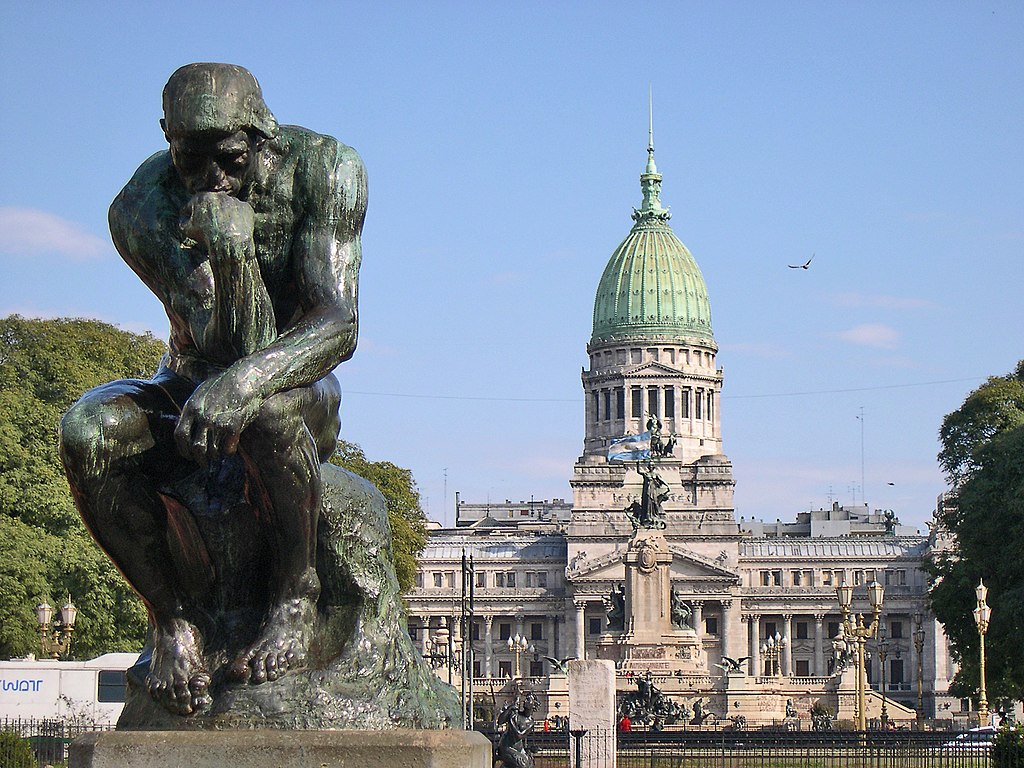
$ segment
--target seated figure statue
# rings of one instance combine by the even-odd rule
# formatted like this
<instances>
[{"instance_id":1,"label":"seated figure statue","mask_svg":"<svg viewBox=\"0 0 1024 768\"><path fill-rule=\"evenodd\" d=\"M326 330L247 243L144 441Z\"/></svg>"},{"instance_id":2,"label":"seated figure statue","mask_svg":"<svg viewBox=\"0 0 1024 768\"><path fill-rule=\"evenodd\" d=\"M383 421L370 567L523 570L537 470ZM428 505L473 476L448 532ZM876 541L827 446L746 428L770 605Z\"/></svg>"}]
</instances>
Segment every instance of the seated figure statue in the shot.
<instances>
[{"instance_id":1,"label":"seated figure statue","mask_svg":"<svg viewBox=\"0 0 1024 768\"><path fill-rule=\"evenodd\" d=\"M335 450L339 429L340 386L331 370L352 356L357 339L357 285L367 191L364 167L355 151L332 138L295 126L280 126L267 107L256 79L241 66L207 63L186 65L173 73L164 90L162 127L170 148L146 160L110 206L110 229L118 253L162 303L170 324L169 350L152 380L116 381L87 392L61 420L60 451L77 507L88 529L142 598L150 615L149 664L141 681L151 697L169 712L186 717L211 708L213 686L264 685L311 665L315 645L320 665L349 629L318 636L317 612L325 613L317 531L325 526L325 489L321 466ZM331 602L356 604L357 598L331 595Z\"/></svg>"}]
</instances>

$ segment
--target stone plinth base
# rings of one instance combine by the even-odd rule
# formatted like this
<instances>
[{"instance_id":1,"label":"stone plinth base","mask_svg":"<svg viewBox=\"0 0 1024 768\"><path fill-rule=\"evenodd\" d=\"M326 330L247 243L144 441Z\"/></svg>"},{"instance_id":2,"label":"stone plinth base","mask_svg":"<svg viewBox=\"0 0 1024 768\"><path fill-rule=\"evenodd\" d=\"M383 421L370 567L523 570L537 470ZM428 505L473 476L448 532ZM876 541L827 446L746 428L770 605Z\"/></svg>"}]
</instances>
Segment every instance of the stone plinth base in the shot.
<instances>
[{"instance_id":1,"label":"stone plinth base","mask_svg":"<svg viewBox=\"0 0 1024 768\"><path fill-rule=\"evenodd\" d=\"M453 730L314 731L252 730L188 732L177 731L131 732L120 731L93 733L75 740L70 747L70 768L251 768L449 768L491 768L492 748L486 737L479 733Z\"/></svg>"}]
</instances>

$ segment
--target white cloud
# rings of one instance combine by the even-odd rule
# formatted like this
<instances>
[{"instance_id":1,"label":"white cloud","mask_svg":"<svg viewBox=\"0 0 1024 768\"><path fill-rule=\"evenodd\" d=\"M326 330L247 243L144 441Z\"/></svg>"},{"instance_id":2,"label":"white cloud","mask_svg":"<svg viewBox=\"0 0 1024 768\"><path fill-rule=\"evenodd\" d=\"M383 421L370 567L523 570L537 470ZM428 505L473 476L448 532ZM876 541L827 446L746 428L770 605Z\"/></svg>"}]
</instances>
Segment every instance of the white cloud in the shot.
<instances>
[{"instance_id":1,"label":"white cloud","mask_svg":"<svg viewBox=\"0 0 1024 768\"><path fill-rule=\"evenodd\" d=\"M889 326L882 324L862 324L841 332L834 334L842 340L855 345L887 349L893 349L897 346L900 336L899 332Z\"/></svg>"},{"instance_id":2,"label":"white cloud","mask_svg":"<svg viewBox=\"0 0 1024 768\"><path fill-rule=\"evenodd\" d=\"M853 292L834 295L832 299L834 306L845 308L874 308L900 310L907 310L933 308L937 305L931 300L908 297L900 297L888 295L868 295Z\"/></svg>"},{"instance_id":3,"label":"white cloud","mask_svg":"<svg viewBox=\"0 0 1024 768\"><path fill-rule=\"evenodd\" d=\"M26 256L39 253L55 253L75 259L88 259L102 256L107 248L106 242L75 223L43 210L17 207L0 207L0 253L18 256Z\"/></svg>"}]
</instances>

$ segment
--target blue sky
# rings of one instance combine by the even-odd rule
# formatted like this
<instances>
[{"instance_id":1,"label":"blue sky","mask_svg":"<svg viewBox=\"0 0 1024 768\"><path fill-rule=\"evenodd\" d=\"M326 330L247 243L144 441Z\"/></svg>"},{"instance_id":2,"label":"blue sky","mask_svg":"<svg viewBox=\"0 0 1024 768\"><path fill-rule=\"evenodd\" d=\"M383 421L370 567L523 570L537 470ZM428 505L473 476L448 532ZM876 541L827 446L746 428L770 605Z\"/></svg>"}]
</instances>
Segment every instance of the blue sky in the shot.
<instances>
[{"instance_id":1,"label":"blue sky","mask_svg":"<svg viewBox=\"0 0 1024 768\"><path fill-rule=\"evenodd\" d=\"M674 228L701 265L709 290L725 385L721 406L726 452L735 464L737 516L786 519L812 505L865 500L923 528L945 483L935 461L940 420L988 375L1006 373L1024 356L1020 296L1024 242L1024 6L1019 3L581 3L175 3L7 3L0 15L0 314L93 317L166 336L163 311L109 245L105 208L139 163L165 145L158 126L161 87L175 67L193 61L226 61L250 67L278 119L333 135L360 151L371 175L361 283L361 341L355 358L342 367L344 437L414 472L431 517L451 519L455 490L474 501L571 497L568 478L582 447L583 409L580 380L597 282L607 258L628 231L645 158L648 84L654 88L656 157ZM811 270L788 270L814 253Z\"/></svg>"}]
</instances>

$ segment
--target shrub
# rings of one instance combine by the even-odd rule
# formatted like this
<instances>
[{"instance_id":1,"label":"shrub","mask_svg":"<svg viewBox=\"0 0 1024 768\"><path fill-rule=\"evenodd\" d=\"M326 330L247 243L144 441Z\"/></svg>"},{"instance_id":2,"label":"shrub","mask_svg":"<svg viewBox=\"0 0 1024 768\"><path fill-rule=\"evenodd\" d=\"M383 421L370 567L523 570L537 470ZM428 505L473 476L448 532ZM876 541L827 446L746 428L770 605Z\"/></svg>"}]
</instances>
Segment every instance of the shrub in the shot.
<instances>
[{"instance_id":1,"label":"shrub","mask_svg":"<svg viewBox=\"0 0 1024 768\"><path fill-rule=\"evenodd\" d=\"M991 754L993 768L1013 768L1024 765L1024 725L1019 723L1011 727L1003 727L999 729L994 740Z\"/></svg>"},{"instance_id":2,"label":"shrub","mask_svg":"<svg viewBox=\"0 0 1024 768\"><path fill-rule=\"evenodd\" d=\"M0 768L36 768L37 764L34 753L29 742L12 731L0 731Z\"/></svg>"}]
</instances>

